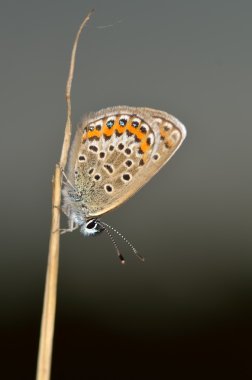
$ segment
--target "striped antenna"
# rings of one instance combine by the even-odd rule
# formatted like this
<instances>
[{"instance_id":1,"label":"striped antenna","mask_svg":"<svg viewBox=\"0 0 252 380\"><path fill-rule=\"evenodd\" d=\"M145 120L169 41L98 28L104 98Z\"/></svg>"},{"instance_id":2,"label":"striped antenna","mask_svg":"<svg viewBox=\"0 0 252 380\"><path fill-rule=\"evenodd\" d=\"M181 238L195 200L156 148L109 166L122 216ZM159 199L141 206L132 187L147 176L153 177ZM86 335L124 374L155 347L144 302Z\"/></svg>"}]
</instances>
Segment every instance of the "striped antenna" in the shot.
<instances>
[{"instance_id":1,"label":"striped antenna","mask_svg":"<svg viewBox=\"0 0 252 380\"><path fill-rule=\"evenodd\" d=\"M102 221L103 222L99 222L104 226L105 230L110 237L114 245L118 251L119 252L118 246L116 244L112 236L109 232L106 227L107 227L113 231L118 235L129 245L133 252L136 256L137 257L143 262L145 261L144 257L139 254L136 249L130 241L125 238L122 234L113 227Z\"/></svg>"},{"instance_id":2,"label":"striped antenna","mask_svg":"<svg viewBox=\"0 0 252 380\"><path fill-rule=\"evenodd\" d=\"M111 240L114 246L119 259L120 259L121 263L124 264L125 264L125 260L121 253L120 252L116 242L115 241L113 237L106 227L100 222L103 226L105 231Z\"/></svg>"}]
</instances>

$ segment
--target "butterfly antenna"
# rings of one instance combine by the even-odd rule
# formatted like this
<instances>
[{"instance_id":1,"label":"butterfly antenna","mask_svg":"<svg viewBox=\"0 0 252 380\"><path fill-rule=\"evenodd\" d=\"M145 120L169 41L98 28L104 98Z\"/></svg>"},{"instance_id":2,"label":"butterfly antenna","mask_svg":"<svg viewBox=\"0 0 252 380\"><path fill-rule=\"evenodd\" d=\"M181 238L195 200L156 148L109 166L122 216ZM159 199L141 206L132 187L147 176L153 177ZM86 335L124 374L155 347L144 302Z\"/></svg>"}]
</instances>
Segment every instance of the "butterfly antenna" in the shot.
<instances>
[{"instance_id":1,"label":"butterfly antenna","mask_svg":"<svg viewBox=\"0 0 252 380\"><path fill-rule=\"evenodd\" d=\"M113 227L104 222L101 223L103 224L105 229L107 232L108 234L107 228L106 230L105 226L109 228L122 238L130 247L135 255L143 262L145 261L144 257L139 254L136 249L130 241L125 238L122 234Z\"/></svg>"},{"instance_id":2,"label":"butterfly antenna","mask_svg":"<svg viewBox=\"0 0 252 380\"><path fill-rule=\"evenodd\" d=\"M111 240L115 248L117 254L122 264L125 264L125 260L121 253L120 252L116 242L115 241L112 235L104 225L104 229L107 234Z\"/></svg>"}]
</instances>

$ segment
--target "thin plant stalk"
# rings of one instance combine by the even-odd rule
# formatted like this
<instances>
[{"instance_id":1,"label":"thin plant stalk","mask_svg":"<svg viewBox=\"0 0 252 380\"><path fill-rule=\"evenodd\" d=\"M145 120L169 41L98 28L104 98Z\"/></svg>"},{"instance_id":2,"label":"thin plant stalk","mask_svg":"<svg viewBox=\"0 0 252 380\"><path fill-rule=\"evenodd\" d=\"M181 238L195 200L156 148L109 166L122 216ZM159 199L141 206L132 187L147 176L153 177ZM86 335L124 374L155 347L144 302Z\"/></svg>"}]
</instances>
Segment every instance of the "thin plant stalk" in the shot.
<instances>
[{"instance_id":1,"label":"thin plant stalk","mask_svg":"<svg viewBox=\"0 0 252 380\"><path fill-rule=\"evenodd\" d=\"M49 245L48 260L46 277L44 295L43 307L39 345L36 380L50 380L52 356L56 306L57 292L58 269L59 263L60 229L60 216L61 194L62 170L66 167L71 138L72 123L71 118L71 90L74 74L77 46L80 35L83 29L90 18L93 10L83 19L74 41L72 50L69 73L66 86L67 120L66 119L65 131L60 160L58 164L56 164L54 175L52 182L52 215L50 236Z\"/></svg>"}]
</instances>

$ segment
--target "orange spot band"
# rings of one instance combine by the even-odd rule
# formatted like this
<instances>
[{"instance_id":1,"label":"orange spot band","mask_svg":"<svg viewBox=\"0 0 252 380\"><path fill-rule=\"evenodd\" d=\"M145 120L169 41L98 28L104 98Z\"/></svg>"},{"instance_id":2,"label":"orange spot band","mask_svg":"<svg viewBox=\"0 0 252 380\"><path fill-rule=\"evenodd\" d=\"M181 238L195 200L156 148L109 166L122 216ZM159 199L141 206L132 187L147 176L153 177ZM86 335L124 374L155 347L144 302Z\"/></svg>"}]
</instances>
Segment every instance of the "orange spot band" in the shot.
<instances>
[{"instance_id":1,"label":"orange spot band","mask_svg":"<svg viewBox=\"0 0 252 380\"><path fill-rule=\"evenodd\" d=\"M140 148L144 153L148 151L150 147L151 146L147 144L146 140L142 142L140 146Z\"/></svg>"}]
</instances>

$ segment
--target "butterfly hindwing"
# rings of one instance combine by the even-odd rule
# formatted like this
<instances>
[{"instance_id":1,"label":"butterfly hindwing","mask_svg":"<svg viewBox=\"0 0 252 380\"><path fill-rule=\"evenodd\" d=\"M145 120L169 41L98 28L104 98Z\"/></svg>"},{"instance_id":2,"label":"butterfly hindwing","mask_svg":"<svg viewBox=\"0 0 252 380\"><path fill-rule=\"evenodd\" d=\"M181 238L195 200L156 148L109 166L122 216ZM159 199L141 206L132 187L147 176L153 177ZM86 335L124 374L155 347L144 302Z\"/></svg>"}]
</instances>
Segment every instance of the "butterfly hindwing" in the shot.
<instances>
[{"instance_id":1,"label":"butterfly hindwing","mask_svg":"<svg viewBox=\"0 0 252 380\"><path fill-rule=\"evenodd\" d=\"M85 211L87 217L94 217L99 216L117 207L133 195L159 171L180 146L186 135L185 127L174 117L164 112L147 108L136 108L124 106L120 106L102 110L85 118L76 133L71 149L67 176L73 184L80 196L78 205Z\"/></svg>"}]
</instances>

